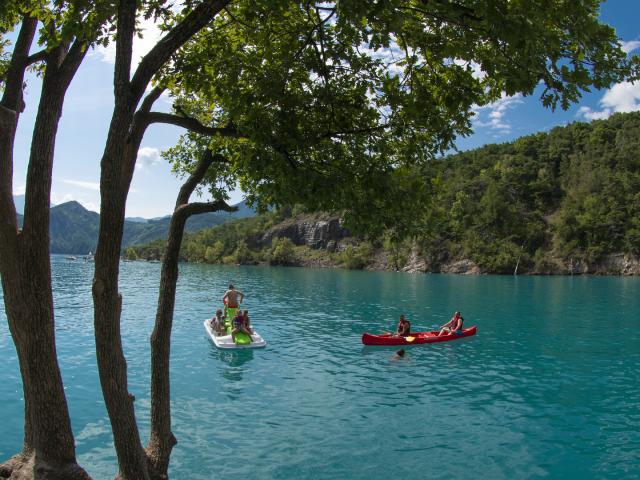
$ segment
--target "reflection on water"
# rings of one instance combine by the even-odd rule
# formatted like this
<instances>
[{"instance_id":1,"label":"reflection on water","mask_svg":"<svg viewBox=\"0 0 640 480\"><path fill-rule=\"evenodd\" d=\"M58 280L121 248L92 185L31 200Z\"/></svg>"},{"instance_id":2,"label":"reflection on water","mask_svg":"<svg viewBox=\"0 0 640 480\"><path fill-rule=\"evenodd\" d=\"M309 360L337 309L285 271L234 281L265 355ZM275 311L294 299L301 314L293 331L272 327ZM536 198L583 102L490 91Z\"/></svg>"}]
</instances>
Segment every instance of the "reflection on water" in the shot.
<instances>
[{"instance_id":1,"label":"reflection on water","mask_svg":"<svg viewBox=\"0 0 640 480\"><path fill-rule=\"evenodd\" d=\"M206 479L225 476L263 479L492 478L634 478L640 470L640 418L636 412L640 399L640 294L640 279L624 278L450 276L276 268L181 265L172 340L172 422L178 442L172 457L172 478ZM58 353L78 444L78 458L96 479L113 477L116 463L95 365L91 295L93 265L53 258ZM143 442L148 433L149 336L153 327L160 265L129 261L121 265L123 301L122 335L129 372L129 389L135 395ZM201 319L210 318L229 282L244 292L253 323L269 345L261 350L218 350L205 335ZM393 330L400 312L406 315L415 330L430 330L448 320L454 310L461 310L468 326L478 325L477 336L446 343L406 348L403 360L390 360L397 348L362 347L361 332ZM22 391L15 352L3 316L0 322L0 383L3 387L3 407L0 418L7 435L0 435L0 457L5 458L22 448ZM236 460L238 451L250 453L248 462ZM603 334L603 326L613 325L616 331ZM424 461L450 458L454 451L455 461Z\"/></svg>"},{"instance_id":2,"label":"reflection on water","mask_svg":"<svg viewBox=\"0 0 640 480\"><path fill-rule=\"evenodd\" d=\"M219 353L219 359L231 367L238 367L243 365L249 361L253 359L254 353L253 349L242 349L240 350L221 350Z\"/></svg>"}]
</instances>

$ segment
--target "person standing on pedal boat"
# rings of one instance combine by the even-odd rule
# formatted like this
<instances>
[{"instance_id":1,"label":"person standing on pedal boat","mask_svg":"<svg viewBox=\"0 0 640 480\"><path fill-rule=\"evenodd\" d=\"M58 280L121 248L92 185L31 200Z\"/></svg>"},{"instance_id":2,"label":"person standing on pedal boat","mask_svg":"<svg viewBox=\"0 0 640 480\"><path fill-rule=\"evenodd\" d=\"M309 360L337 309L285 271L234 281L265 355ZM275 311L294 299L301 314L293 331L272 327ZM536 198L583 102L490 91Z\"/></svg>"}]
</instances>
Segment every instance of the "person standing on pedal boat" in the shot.
<instances>
[{"instance_id":1,"label":"person standing on pedal boat","mask_svg":"<svg viewBox=\"0 0 640 480\"><path fill-rule=\"evenodd\" d=\"M222 298L222 300L225 306L225 316L227 316L227 308L237 309L242 302L244 298L244 294L234 288L233 284L229 284L228 289Z\"/></svg>"}]
</instances>

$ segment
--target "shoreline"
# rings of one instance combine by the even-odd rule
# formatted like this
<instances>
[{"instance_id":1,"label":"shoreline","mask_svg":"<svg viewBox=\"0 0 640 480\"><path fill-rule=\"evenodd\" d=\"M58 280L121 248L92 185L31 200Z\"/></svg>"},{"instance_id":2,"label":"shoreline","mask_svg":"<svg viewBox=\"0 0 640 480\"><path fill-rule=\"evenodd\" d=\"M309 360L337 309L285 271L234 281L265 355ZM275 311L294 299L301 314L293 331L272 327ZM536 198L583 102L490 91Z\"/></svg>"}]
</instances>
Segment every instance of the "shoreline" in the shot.
<instances>
[{"instance_id":1,"label":"shoreline","mask_svg":"<svg viewBox=\"0 0 640 480\"><path fill-rule=\"evenodd\" d=\"M476 265L468 270L452 269L419 269L406 266L399 269L388 267L377 268L373 266L366 266L362 268L348 268L335 263L321 262L294 262L286 264L271 264L267 261L239 263L209 262L192 262L182 259L180 263L238 266L281 267L302 268L362 271L434 275L486 276L491 275L499 276L528 277L640 277L640 272L634 268L631 272L625 271L606 271L602 270L576 271L572 273L564 273L557 271L535 271L521 270L517 274L485 271ZM126 262L161 263L161 259L126 259L121 259ZM61 256L66 254L51 254ZM464 263L473 263L468 260Z\"/></svg>"}]
</instances>

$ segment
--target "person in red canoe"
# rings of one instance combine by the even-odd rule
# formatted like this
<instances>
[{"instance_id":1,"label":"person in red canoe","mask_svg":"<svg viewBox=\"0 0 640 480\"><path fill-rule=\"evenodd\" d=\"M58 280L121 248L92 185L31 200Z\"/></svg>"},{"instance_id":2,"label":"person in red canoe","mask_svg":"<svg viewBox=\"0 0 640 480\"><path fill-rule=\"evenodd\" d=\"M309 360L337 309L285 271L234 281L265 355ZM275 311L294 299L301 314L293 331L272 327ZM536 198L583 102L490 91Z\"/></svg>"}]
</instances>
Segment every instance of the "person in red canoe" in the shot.
<instances>
[{"instance_id":1,"label":"person in red canoe","mask_svg":"<svg viewBox=\"0 0 640 480\"><path fill-rule=\"evenodd\" d=\"M441 329L438 335L439 336L446 334L453 333L458 335L462 335L462 331L463 325L464 320L459 311L456 311L450 321L445 324L441 326Z\"/></svg>"},{"instance_id":2,"label":"person in red canoe","mask_svg":"<svg viewBox=\"0 0 640 480\"><path fill-rule=\"evenodd\" d=\"M395 336L399 336L406 337L410 335L410 322L405 319L404 315L401 314L400 317L398 325L396 331Z\"/></svg>"},{"instance_id":3,"label":"person in red canoe","mask_svg":"<svg viewBox=\"0 0 640 480\"><path fill-rule=\"evenodd\" d=\"M238 308L240 303L243 303L244 295L241 291L235 290L233 284L229 284L228 289L222 298L222 300L225 306L225 316L226 314L226 308Z\"/></svg>"}]
</instances>

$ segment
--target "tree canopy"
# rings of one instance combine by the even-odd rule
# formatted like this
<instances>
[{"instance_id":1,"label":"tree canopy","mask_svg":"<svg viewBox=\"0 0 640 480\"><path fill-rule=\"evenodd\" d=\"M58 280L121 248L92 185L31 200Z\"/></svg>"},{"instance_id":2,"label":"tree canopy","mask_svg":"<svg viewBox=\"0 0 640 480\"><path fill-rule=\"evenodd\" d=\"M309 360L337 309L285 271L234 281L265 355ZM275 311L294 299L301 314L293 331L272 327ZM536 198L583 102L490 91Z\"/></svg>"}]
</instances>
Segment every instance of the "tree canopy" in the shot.
<instances>
[{"instance_id":1,"label":"tree canopy","mask_svg":"<svg viewBox=\"0 0 640 480\"><path fill-rule=\"evenodd\" d=\"M457 136L469 134L473 107L488 104L506 94L532 94L539 84L543 85L540 101L549 108L566 107L592 88L601 88L636 73L636 58L627 60L611 27L598 23L598 1L578 2L393 1L382 4L367 1L339 2L259 2L231 4L179 54L160 80L173 91L177 114L195 118L211 128L212 138L204 139L198 132L185 135L178 146L166 153L177 171L189 171L198 150L207 147L225 154L229 161L210 182L216 195L237 180L250 197L272 205L301 202L315 209L348 209L361 218L393 220L397 215L385 215L391 207L407 208L406 195L421 195L412 168L440 156L452 147Z\"/></svg>"}]
</instances>

